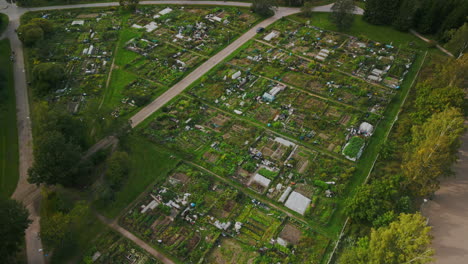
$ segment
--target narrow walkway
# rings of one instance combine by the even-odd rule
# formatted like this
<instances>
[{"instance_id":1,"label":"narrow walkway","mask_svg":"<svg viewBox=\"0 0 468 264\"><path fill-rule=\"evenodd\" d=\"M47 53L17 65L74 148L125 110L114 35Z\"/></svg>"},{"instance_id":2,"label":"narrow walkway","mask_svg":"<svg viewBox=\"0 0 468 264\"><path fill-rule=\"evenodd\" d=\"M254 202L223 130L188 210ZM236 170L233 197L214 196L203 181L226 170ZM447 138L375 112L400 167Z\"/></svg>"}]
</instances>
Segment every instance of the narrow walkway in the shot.
<instances>
[{"instance_id":1,"label":"narrow walkway","mask_svg":"<svg viewBox=\"0 0 468 264\"><path fill-rule=\"evenodd\" d=\"M427 43L431 43L429 42L433 41L427 38L426 38L414 30L412 29L408 30L414 35ZM454 57L454 55L450 52L438 44L436 44L436 47L441 51L447 55L451 57Z\"/></svg>"},{"instance_id":2,"label":"narrow walkway","mask_svg":"<svg viewBox=\"0 0 468 264\"><path fill-rule=\"evenodd\" d=\"M467 263L468 257L468 197L468 131L461 139L463 143L459 150L459 160L452 168L456 175L442 180L441 187L435 194L435 198L423 205L422 212L429 220L429 225L433 227L432 234L434 237L432 245L435 250L435 264L456 264ZM468 126L468 120L464 123Z\"/></svg>"},{"instance_id":3,"label":"narrow walkway","mask_svg":"<svg viewBox=\"0 0 468 264\"><path fill-rule=\"evenodd\" d=\"M170 259L160 252L155 249L133 234L124 228L120 226L114 221L112 221L108 219L101 215L97 214L98 219L101 221L105 224L125 237L131 240L132 241L144 250L165 264L175 264L175 262Z\"/></svg>"}]
</instances>

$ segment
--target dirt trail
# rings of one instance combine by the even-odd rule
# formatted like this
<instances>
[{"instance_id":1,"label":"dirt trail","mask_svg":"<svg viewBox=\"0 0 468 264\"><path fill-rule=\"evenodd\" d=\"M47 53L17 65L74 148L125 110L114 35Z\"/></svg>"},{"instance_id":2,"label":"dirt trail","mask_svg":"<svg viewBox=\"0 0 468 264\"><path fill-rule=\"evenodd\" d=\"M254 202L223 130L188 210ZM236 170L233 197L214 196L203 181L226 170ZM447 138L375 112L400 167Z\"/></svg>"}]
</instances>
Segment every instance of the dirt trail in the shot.
<instances>
[{"instance_id":1,"label":"dirt trail","mask_svg":"<svg viewBox=\"0 0 468 264\"><path fill-rule=\"evenodd\" d=\"M434 264L460 264L468 262L468 131L462 137L462 145L459 150L459 161L452 167L456 175L452 177L442 180L440 190L437 191L434 199L423 205L422 214L429 218L429 224L433 227L432 234L434 238L432 245L436 251ZM468 120L464 122L468 126Z\"/></svg>"}]
</instances>

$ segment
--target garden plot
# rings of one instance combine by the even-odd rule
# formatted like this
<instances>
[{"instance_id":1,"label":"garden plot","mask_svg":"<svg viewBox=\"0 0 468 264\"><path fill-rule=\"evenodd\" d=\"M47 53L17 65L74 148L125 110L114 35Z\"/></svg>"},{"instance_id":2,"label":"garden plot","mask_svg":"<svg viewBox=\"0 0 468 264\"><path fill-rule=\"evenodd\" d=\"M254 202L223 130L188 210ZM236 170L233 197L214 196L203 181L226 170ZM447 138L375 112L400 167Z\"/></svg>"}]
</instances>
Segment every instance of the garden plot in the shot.
<instances>
[{"instance_id":1,"label":"garden plot","mask_svg":"<svg viewBox=\"0 0 468 264\"><path fill-rule=\"evenodd\" d=\"M118 263L125 264L123 263L144 264L158 264L162 263L146 252L130 241L122 237L118 234L112 231L108 231L98 236L95 240L90 243L92 245L86 252L82 260L82 263Z\"/></svg>"},{"instance_id":2,"label":"garden plot","mask_svg":"<svg viewBox=\"0 0 468 264\"><path fill-rule=\"evenodd\" d=\"M120 22L111 10L97 10L91 14L87 13L83 10L53 11L29 13L23 17L24 22L33 18L42 17L51 21L54 25L54 33L42 41L40 48L32 47L27 50L28 66L32 67L43 62L51 62L58 63L65 69L66 77L63 83L63 87L47 98L51 102L58 104L65 105L70 112L77 114L85 109L89 103L97 100L103 93L120 28ZM28 72L32 72L32 68L28 68Z\"/></svg>"},{"instance_id":3,"label":"garden plot","mask_svg":"<svg viewBox=\"0 0 468 264\"><path fill-rule=\"evenodd\" d=\"M255 205L247 205L236 220L236 225L240 228L230 237L224 237L218 242L218 246L213 248L207 257L205 263L296 263L303 261L306 263L320 263L326 248L329 242L327 238L311 231L290 221L282 215L278 215L271 209Z\"/></svg>"},{"instance_id":4,"label":"garden plot","mask_svg":"<svg viewBox=\"0 0 468 264\"><path fill-rule=\"evenodd\" d=\"M168 43L161 43L142 38L141 39L133 38L125 44L127 44L126 48L141 55L135 58L123 67L136 74L167 86L172 86L184 76L185 76L187 71L189 71L200 64L204 59L197 55L186 50L182 50Z\"/></svg>"},{"instance_id":5,"label":"garden plot","mask_svg":"<svg viewBox=\"0 0 468 264\"><path fill-rule=\"evenodd\" d=\"M122 225L141 236L145 241L162 248L171 254L176 256L185 263L197 263L206 253L215 242L222 232L231 232L234 226L234 220L240 209L238 201L240 194L235 190L213 179L206 174L185 165L180 165L168 178L164 184L158 184L129 211L125 215L121 220Z\"/></svg>"},{"instance_id":6,"label":"garden plot","mask_svg":"<svg viewBox=\"0 0 468 264\"><path fill-rule=\"evenodd\" d=\"M253 74L258 74L285 84L289 84L294 88L305 90L320 97L332 100L339 103L344 103L365 111L381 113L395 93L393 89L385 88L371 84L363 80L349 76L343 73L336 71L332 68L303 57L299 57L286 50L271 47L262 43L254 42L252 44L231 61L231 63L247 70Z\"/></svg>"},{"instance_id":7,"label":"garden plot","mask_svg":"<svg viewBox=\"0 0 468 264\"><path fill-rule=\"evenodd\" d=\"M225 7L203 8L172 6L165 7L159 6L141 6L135 15L131 16L127 23L131 28L144 32L148 38L173 43L181 48L198 52L204 55L212 55L217 51L249 28L258 21L259 17L245 9L233 7Z\"/></svg>"},{"instance_id":8,"label":"garden plot","mask_svg":"<svg viewBox=\"0 0 468 264\"><path fill-rule=\"evenodd\" d=\"M223 255L216 256L223 245L230 245L240 250L237 254L242 253L254 259L261 258L257 251L264 251L268 256L285 260L294 256L283 242L279 244L276 240L285 225L291 226L285 215L263 204L216 180L211 176L186 165L181 165L170 174L165 183L158 183L132 207L123 217L120 221L123 226L139 235L143 239L156 247L164 249L168 253L177 257L185 263L198 263L202 258L208 263L212 263L210 259L219 257L223 259ZM314 252L316 260L320 259L324 249L328 243L327 239L300 226L294 226L298 231L294 240L289 239L289 236L283 235L285 243L291 243L291 247L298 245L305 239L314 239L317 252ZM245 256L236 256L244 260Z\"/></svg>"},{"instance_id":9,"label":"garden plot","mask_svg":"<svg viewBox=\"0 0 468 264\"><path fill-rule=\"evenodd\" d=\"M236 167L245 159L249 157L248 152L249 146L255 142L262 132L261 130L240 120L234 119L195 100L185 99L179 99L163 109L159 115L145 128L144 133L148 138L179 152L215 172L223 176L232 175L236 172Z\"/></svg>"},{"instance_id":10,"label":"garden plot","mask_svg":"<svg viewBox=\"0 0 468 264\"><path fill-rule=\"evenodd\" d=\"M300 16L292 16L290 20L282 20L275 23L266 30L264 34L258 36L258 39L265 41L265 38L272 32L277 32L276 38L266 41L270 45L313 59L319 63L331 66L354 75L371 82L382 84L390 88L398 88L406 75L414 60L415 56L414 52L395 47L390 43L384 44L365 39L360 39L335 32L326 31L311 25L309 21Z\"/></svg>"}]
</instances>

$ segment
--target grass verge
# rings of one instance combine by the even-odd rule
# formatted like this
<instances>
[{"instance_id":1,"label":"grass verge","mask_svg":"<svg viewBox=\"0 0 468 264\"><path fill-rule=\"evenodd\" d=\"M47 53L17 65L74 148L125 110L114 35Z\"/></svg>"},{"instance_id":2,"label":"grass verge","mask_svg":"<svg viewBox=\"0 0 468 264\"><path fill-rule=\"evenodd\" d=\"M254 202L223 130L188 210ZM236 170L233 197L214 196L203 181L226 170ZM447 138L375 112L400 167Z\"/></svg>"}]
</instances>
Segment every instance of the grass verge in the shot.
<instances>
[{"instance_id":1,"label":"grass verge","mask_svg":"<svg viewBox=\"0 0 468 264\"><path fill-rule=\"evenodd\" d=\"M8 40L5 39L0 41L0 123L2 127L0 131L0 196L9 197L14 191L16 187L19 175L18 172L18 142L16 116L16 106L14 86L13 69L10 59L10 44Z\"/></svg>"}]
</instances>

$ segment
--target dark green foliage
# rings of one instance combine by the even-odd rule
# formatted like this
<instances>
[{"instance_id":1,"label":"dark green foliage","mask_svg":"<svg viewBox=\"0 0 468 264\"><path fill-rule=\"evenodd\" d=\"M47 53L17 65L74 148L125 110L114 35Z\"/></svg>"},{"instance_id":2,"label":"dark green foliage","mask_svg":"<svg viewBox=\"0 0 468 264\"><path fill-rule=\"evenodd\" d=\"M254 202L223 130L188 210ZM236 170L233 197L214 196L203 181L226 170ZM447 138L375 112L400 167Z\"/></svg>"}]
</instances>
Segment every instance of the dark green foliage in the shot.
<instances>
[{"instance_id":1,"label":"dark green foliage","mask_svg":"<svg viewBox=\"0 0 468 264\"><path fill-rule=\"evenodd\" d=\"M65 75L63 68L60 64L52 63L42 63L35 66L33 70L33 87L35 92L39 95L43 96L47 94L53 90L59 88L62 80L64 79Z\"/></svg>"},{"instance_id":2,"label":"dark green foliage","mask_svg":"<svg viewBox=\"0 0 468 264\"><path fill-rule=\"evenodd\" d=\"M448 39L448 44L447 42L446 46L450 51L452 51L455 56L458 57L460 56L467 51L468 47L468 23L464 23L460 28L456 29L449 30L446 35Z\"/></svg>"},{"instance_id":3,"label":"dark green foliage","mask_svg":"<svg viewBox=\"0 0 468 264\"><path fill-rule=\"evenodd\" d=\"M332 22L336 25L339 30L343 31L348 30L351 26L354 20L354 16L352 13L355 9L354 1L352 0L337 0L332 7L332 11L333 11L330 16Z\"/></svg>"},{"instance_id":4,"label":"dark green foliage","mask_svg":"<svg viewBox=\"0 0 468 264\"><path fill-rule=\"evenodd\" d=\"M451 107L462 108L464 103L464 98L465 92L461 88L452 86L448 86L440 88L438 87L434 87L431 82L422 82L416 87L417 91L417 97L415 103L416 109L417 111L412 115L419 121L425 120L435 113L439 113L446 109Z\"/></svg>"},{"instance_id":5,"label":"dark green foliage","mask_svg":"<svg viewBox=\"0 0 468 264\"><path fill-rule=\"evenodd\" d=\"M22 25L18 28L18 32L19 38L25 45L30 46L36 43L44 38L44 32L41 28L41 27L35 24L24 24L26 25Z\"/></svg>"},{"instance_id":6,"label":"dark green foliage","mask_svg":"<svg viewBox=\"0 0 468 264\"><path fill-rule=\"evenodd\" d=\"M26 208L20 203L15 200L1 198L0 201L0 254L2 257L2 263L15 263L15 256L21 245L24 238L24 232L31 222L28 218L29 214Z\"/></svg>"},{"instance_id":7,"label":"dark green foliage","mask_svg":"<svg viewBox=\"0 0 468 264\"><path fill-rule=\"evenodd\" d=\"M49 21L45 19L41 18L34 18L26 24L21 25L18 29L18 35L21 41L27 45L33 45L44 38L47 35L53 32L53 24Z\"/></svg>"},{"instance_id":8,"label":"dark green foliage","mask_svg":"<svg viewBox=\"0 0 468 264\"><path fill-rule=\"evenodd\" d=\"M252 3L251 9L253 12L265 17L269 17L274 15L278 6L277 1L275 0L254 0Z\"/></svg>"},{"instance_id":9,"label":"dark green foliage","mask_svg":"<svg viewBox=\"0 0 468 264\"><path fill-rule=\"evenodd\" d=\"M64 135L57 131L51 131L35 140L34 151L34 161L33 165L28 172L29 176L28 180L30 183L39 184L44 183L50 185L61 184L65 186L72 186L78 183L78 179L79 169L78 164L81 159L81 148L76 144L67 141Z\"/></svg>"},{"instance_id":10,"label":"dark green foliage","mask_svg":"<svg viewBox=\"0 0 468 264\"><path fill-rule=\"evenodd\" d=\"M129 172L129 157L127 153L120 151L116 151L108 158L107 163L107 168L105 176L107 182L111 188L115 190L120 188L123 182L127 176Z\"/></svg>"},{"instance_id":11,"label":"dark green foliage","mask_svg":"<svg viewBox=\"0 0 468 264\"><path fill-rule=\"evenodd\" d=\"M421 33L428 34L434 34L438 40L445 43L450 40L452 33L450 31L461 27L466 22L468 11L468 1L462 0L367 0L365 10L364 19L372 24L381 25L391 25L400 30L405 31L413 28Z\"/></svg>"},{"instance_id":12,"label":"dark green foliage","mask_svg":"<svg viewBox=\"0 0 468 264\"><path fill-rule=\"evenodd\" d=\"M396 17L398 12L399 0L367 0L365 8L364 17L365 20L372 24L381 25L388 25L392 24Z\"/></svg>"},{"instance_id":13,"label":"dark green foliage","mask_svg":"<svg viewBox=\"0 0 468 264\"><path fill-rule=\"evenodd\" d=\"M355 220L369 224L374 223L374 221L379 224L384 224L384 218L378 218L389 211L397 211L396 204L398 199L400 179L401 177L394 176L391 178L386 178L373 181L372 183L361 186L356 190L356 194L351 198L347 200L345 210L348 215ZM385 218L388 219L389 215Z\"/></svg>"}]
</instances>

